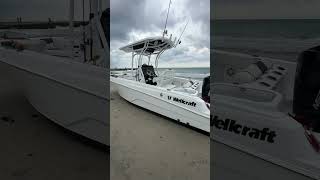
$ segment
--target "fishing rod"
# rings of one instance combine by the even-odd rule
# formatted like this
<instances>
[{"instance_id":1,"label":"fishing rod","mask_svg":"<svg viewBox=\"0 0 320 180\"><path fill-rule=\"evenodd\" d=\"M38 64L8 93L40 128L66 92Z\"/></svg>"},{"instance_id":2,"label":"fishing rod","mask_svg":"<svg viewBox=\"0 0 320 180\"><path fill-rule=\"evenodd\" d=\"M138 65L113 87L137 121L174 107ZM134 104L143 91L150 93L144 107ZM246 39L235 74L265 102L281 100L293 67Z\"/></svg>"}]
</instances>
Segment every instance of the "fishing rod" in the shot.
<instances>
[{"instance_id":1,"label":"fishing rod","mask_svg":"<svg viewBox=\"0 0 320 180\"><path fill-rule=\"evenodd\" d=\"M181 38L183 34L184 33L187 26L189 22L189 18L185 26L184 27L184 28L179 37L175 45L175 47L179 44L181 43Z\"/></svg>"}]
</instances>

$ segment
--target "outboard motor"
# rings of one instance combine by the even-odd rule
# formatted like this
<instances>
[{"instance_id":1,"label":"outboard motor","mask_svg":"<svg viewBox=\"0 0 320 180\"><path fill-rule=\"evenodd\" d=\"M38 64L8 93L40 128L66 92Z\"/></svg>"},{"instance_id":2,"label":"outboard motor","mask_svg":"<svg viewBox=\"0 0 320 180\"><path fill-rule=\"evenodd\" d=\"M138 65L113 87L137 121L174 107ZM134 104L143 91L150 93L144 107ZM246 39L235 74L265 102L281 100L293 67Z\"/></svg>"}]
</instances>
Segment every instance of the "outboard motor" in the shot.
<instances>
[{"instance_id":1,"label":"outboard motor","mask_svg":"<svg viewBox=\"0 0 320 180\"><path fill-rule=\"evenodd\" d=\"M202 98L205 102L210 103L210 76L208 76L204 78L202 88Z\"/></svg>"},{"instance_id":2,"label":"outboard motor","mask_svg":"<svg viewBox=\"0 0 320 180\"><path fill-rule=\"evenodd\" d=\"M320 132L320 46L316 46L318 47L311 48L301 53L298 60L297 64L295 80L294 88L293 107L293 111L297 117L302 117L306 121L306 125L312 127L313 131Z\"/></svg>"}]
</instances>

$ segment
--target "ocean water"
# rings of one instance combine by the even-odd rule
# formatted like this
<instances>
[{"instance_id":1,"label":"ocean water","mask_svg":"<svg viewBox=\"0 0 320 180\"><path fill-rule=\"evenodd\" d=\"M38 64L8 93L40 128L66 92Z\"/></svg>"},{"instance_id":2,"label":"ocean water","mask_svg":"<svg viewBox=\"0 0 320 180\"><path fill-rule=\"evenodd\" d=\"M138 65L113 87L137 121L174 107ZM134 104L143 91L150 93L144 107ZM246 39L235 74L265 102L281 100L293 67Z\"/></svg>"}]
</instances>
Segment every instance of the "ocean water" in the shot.
<instances>
[{"instance_id":1,"label":"ocean water","mask_svg":"<svg viewBox=\"0 0 320 180\"><path fill-rule=\"evenodd\" d=\"M211 28L213 32L211 37L213 41L212 47L216 49L228 50L230 51L241 52L263 56L278 58L291 61L295 61L298 54L302 51L309 48L320 45L320 19L279 19L277 20L215 20L211 21Z\"/></svg>"},{"instance_id":2,"label":"ocean water","mask_svg":"<svg viewBox=\"0 0 320 180\"><path fill-rule=\"evenodd\" d=\"M171 69L175 71L176 75L176 76L181 77L203 80L202 79L205 77L210 75L210 67L199 67L195 68L170 68ZM164 70L169 69L169 68L158 68L159 73Z\"/></svg>"}]
</instances>

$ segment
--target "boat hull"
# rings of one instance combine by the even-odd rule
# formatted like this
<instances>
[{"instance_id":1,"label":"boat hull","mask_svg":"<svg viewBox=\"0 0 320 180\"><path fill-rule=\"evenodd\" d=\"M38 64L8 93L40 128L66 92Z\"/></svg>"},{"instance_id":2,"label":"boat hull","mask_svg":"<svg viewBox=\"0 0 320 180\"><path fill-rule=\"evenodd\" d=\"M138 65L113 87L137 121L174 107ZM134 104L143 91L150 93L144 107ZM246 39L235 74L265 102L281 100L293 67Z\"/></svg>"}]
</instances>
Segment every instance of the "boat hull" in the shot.
<instances>
[{"instance_id":1,"label":"boat hull","mask_svg":"<svg viewBox=\"0 0 320 180\"><path fill-rule=\"evenodd\" d=\"M12 83L16 83L21 94L25 96L33 107L44 116L61 126L80 135L104 145L109 145L109 134L110 130L109 121L109 103L107 87L105 86L107 79L106 72L98 73L98 70L104 71L92 66L76 62L72 62L50 57L46 55L36 54L32 52L19 53L9 50L3 50L0 55L0 62L2 69L6 69L8 77L13 79Z\"/></svg>"},{"instance_id":2,"label":"boat hull","mask_svg":"<svg viewBox=\"0 0 320 180\"><path fill-rule=\"evenodd\" d=\"M143 84L141 83L121 78L117 78L111 77L110 81L116 84L119 95L128 101L134 104L149 110L170 118L177 121L207 132L210 132L210 126L209 122L210 118L210 110L206 106L203 100L197 97L191 98L184 96L162 88L155 88L155 86ZM176 102L172 100L174 98L183 99L189 102L193 102L196 104L195 106L183 104ZM195 111L198 110L198 112Z\"/></svg>"},{"instance_id":3,"label":"boat hull","mask_svg":"<svg viewBox=\"0 0 320 180\"><path fill-rule=\"evenodd\" d=\"M65 85L55 81L30 73L23 72L24 76L24 85L23 91L25 96L35 109L48 118L58 124L69 130L105 145L109 145L109 128L107 120L108 120L108 111L109 103L107 99L100 97L70 86Z\"/></svg>"},{"instance_id":4,"label":"boat hull","mask_svg":"<svg viewBox=\"0 0 320 180\"><path fill-rule=\"evenodd\" d=\"M320 179L320 156L313 144L308 140L309 136L304 127L290 115L292 111L292 104L294 81L296 67L296 63L267 58L260 58L258 59L269 65L280 65L286 68L287 72L274 88L270 89L257 86L250 86L251 84L241 86L233 83L234 79L232 74L233 70L244 69L257 60L257 57L236 53L232 53L221 51L214 51L216 59L214 66L214 83L211 83L210 88L212 91L213 108L211 128L211 141L218 144L237 150L241 153L249 154L262 160L270 162L276 166L284 167L295 174L301 174L312 179ZM320 133L313 132L314 137L320 139Z\"/></svg>"}]
</instances>

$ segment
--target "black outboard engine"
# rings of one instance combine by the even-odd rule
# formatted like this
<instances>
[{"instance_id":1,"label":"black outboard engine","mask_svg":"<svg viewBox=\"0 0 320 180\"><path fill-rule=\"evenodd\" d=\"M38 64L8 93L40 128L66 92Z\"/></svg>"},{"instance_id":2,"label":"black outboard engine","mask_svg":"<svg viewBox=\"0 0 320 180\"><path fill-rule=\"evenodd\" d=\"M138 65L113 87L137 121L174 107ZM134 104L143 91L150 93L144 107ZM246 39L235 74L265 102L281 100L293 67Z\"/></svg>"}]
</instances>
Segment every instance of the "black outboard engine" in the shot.
<instances>
[{"instance_id":1,"label":"black outboard engine","mask_svg":"<svg viewBox=\"0 0 320 180\"><path fill-rule=\"evenodd\" d=\"M202 88L202 98L205 102L210 103L210 76L208 76L204 78Z\"/></svg>"},{"instance_id":2,"label":"black outboard engine","mask_svg":"<svg viewBox=\"0 0 320 180\"><path fill-rule=\"evenodd\" d=\"M302 117L307 121L307 125L312 127L313 131L320 132L320 46L318 46L307 50L301 53L298 60L296 72L294 89L293 106L293 111L296 116Z\"/></svg>"},{"instance_id":3,"label":"black outboard engine","mask_svg":"<svg viewBox=\"0 0 320 180\"><path fill-rule=\"evenodd\" d=\"M158 76L155 73L154 69L152 65L149 65L143 64L141 67L145 80L146 84L157 85L157 83L155 82L153 82L153 78Z\"/></svg>"}]
</instances>

